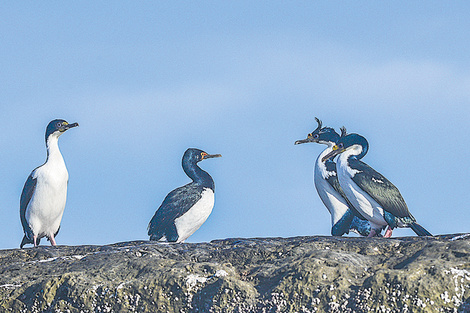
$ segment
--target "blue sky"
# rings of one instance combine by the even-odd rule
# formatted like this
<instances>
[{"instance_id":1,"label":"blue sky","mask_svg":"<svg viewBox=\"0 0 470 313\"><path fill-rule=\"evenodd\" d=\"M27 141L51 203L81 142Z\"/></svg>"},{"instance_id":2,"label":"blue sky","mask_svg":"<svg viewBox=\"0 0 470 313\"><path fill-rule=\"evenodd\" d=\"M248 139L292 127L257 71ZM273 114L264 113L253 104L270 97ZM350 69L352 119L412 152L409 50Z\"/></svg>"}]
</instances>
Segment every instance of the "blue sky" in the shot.
<instances>
[{"instance_id":1,"label":"blue sky","mask_svg":"<svg viewBox=\"0 0 470 313\"><path fill-rule=\"evenodd\" d=\"M330 235L330 219L313 186L313 162L324 147L316 144L294 146L294 141L303 138L316 127L314 116L321 118L325 125L337 128L343 125L351 132L360 133L369 140L370 150L364 161L386 176L398 187L417 221L434 234L468 232L469 211L470 107L470 22L467 16L470 6L467 2L371 1L195 1L191 2L137 1L11 2L0 3L0 144L2 148L0 155L0 248L17 248L23 235L19 217L19 199L24 183L31 170L45 161L44 131L47 123L56 117L81 124L63 135L59 142L70 176L67 204L57 242L64 245L104 244L147 239L147 224L168 192L190 181L181 170L181 158L187 147L195 147L224 156L199 164L215 178L216 203L209 220L187 241L196 242L233 237L284 237L304 235ZM393 236L414 235L409 229L397 229Z\"/></svg>"}]
</instances>

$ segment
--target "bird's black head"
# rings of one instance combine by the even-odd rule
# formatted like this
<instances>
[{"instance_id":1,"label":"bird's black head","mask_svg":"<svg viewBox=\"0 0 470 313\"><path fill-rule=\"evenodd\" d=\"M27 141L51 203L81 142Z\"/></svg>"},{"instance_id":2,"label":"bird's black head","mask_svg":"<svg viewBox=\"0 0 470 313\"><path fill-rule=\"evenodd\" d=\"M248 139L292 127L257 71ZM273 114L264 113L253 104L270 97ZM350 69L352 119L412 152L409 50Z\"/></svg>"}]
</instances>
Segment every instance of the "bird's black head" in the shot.
<instances>
[{"instance_id":1,"label":"bird's black head","mask_svg":"<svg viewBox=\"0 0 470 313\"><path fill-rule=\"evenodd\" d=\"M47 142L48 137L53 134L55 133L59 136L67 130L74 127L79 126L78 123L69 124L67 121L60 119L55 119L49 123L46 129L46 135L45 133L46 140Z\"/></svg>"},{"instance_id":2,"label":"bird's black head","mask_svg":"<svg viewBox=\"0 0 470 313\"><path fill-rule=\"evenodd\" d=\"M302 140L298 140L294 143L295 145L300 144L312 142L324 144L329 144L333 145L334 144L339 140L340 136L333 128L327 127L323 127L322 129L322 121L315 117L315 121L316 120L318 125L316 129L312 132L308 134L307 138Z\"/></svg>"},{"instance_id":3,"label":"bird's black head","mask_svg":"<svg viewBox=\"0 0 470 313\"><path fill-rule=\"evenodd\" d=\"M351 156L355 156L358 159L360 159L366 155L368 151L368 144L367 140L363 136L353 133L347 135L345 130L342 135L333 148L333 151L323 157L324 162L328 159L333 158L337 155L342 153L346 151L350 151Z\"/></svg>"},{"instance_id":4,"label":"bird's black head","mask_svg":"<svg viewBox=\"0 0 470 313\"><path fill-rule=\"evenodd\" d=\"M185 151L182 160L182 166L185 173L196 183L204 187L214 190L214 182L209 174L198 167L197 163L205 159L218 157L222 156L219 154L211 155L199 149L190 148Z\"/></svg>"},{"instance_id":5,"label":"bird's black head","mask_svg":"<svg viewBox=\"0 0 470 313\"><path fill-rule=\"evenodd\" d=\"M218 154L211 155L199 149L194 148L190 148L185 151L185 152L183 156L183 163L187 162L190 163L197 163L205 159L220 157L222 155Z\"/></svg>"}]
</instances>

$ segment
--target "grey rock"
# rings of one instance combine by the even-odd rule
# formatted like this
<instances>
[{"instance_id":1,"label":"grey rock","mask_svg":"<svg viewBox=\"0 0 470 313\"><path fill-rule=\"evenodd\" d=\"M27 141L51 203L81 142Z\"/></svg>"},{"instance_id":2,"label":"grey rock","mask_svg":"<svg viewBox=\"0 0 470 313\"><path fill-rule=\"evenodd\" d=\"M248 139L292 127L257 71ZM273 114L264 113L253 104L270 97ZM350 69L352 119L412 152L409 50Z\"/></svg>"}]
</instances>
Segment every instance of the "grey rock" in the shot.
<instances>
[{"instance_id":1,"label":"grey rock","mask_svg":"<svg viewBox=\"0 0 470 313\"><path fill-rule=\"evenodd\" d=\"M5 312L244 312L470 312L470 234L455 234L427 238L419 237L392 238L320 237L230 239L194 244L167 244L145 241L126 242L104 246L66 246L5 250L0 250L0 311Z\"/></svg>"}]
</instances>

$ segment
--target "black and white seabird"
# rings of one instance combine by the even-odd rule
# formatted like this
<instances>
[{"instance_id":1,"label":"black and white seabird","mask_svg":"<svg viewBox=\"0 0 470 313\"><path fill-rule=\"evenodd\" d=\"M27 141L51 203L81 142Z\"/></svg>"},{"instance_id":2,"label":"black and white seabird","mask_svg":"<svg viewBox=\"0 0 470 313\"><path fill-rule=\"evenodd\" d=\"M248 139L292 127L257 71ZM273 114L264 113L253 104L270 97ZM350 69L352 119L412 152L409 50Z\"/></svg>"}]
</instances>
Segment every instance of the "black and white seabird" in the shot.
<instances>
[{"instance_id":1,"label":"black and white seabird","mask_svg":"<svg viewBox=\"0 0 470 313\"><path fill-rule=\"evenodd\" d=\"M68 172L63 158L59 150L58 141L59 137L66 131L71 128L78 126L78 123L70 124L64 120L57 119L50 122L47 127L45 136L47 152L47 158L45 163L32 171L25 184L20 199L20 217L24 232L24 236L20 245L20 249L26 244L32 243L35 246L39 245L40 239L45 236L54 247L56 244L55 237L58 233L66 202L68 178Z\"/></svg>"},{"instance_id":2,"label":"black and white seabird","mask_svg":"<svg viewBox=\"0 0 470 313\"><path fill-rule=\"evenodd\" d=\"M197 163L203 160L222 156L219 154L211 155L199 149L190 148L185 151L182 160L182 167L187 176L192 179L192 182L176 189L170 192L165 198L148 225L148 233L150 240L159 241L178 242L183 242L197 230L204 223L211 213L214 205L214 182L211 176L200 168Z\"/></svg>"},{"instance_id":3,"label":"black and white seabird","mask_svg":"<svg viewBox=\"0 0 470 313\"><path fill-rule=\"evenodd\" d=\"M312 142L327 145L327 148L320 153L315 163L314 170L314 184L319 196L331 215L331 221L332 225L331 232L332 236L341 236L348 233L351 230L361 235L366 236L370 235L370 223L361 216L349 202L339 184L336 171L336 165L332 157L323 161L323 157L333 151L333 147L341 136L332 128L328 127L322 127L322 122L317 118L315 118L318 125L316 129L308 135L306 139L296 141L295 145Z\"/></svg>"},{"instance_id":4,"label":"black and white seabird","mask_svg":"<svg viewBox=\"0 0 470 313\"><path fill-rule=\"evenodd\" d=\"M419 236L431 236L433 235L416 222L415 218L411 214L402 196L397 188L386 178L361 160L365 156L368 151L368 142L364 137L357 134L342 135L342 136L333 147L333 151L323 157L324 162L325 161L339 154L337 165L338 180L348 199L354 206L371 224L372 230L369 236L373 236L376 231L383 228L384 226L388 226L384 237L390 237L394 227L409 227Z\"/></svg>"}]
</instances>

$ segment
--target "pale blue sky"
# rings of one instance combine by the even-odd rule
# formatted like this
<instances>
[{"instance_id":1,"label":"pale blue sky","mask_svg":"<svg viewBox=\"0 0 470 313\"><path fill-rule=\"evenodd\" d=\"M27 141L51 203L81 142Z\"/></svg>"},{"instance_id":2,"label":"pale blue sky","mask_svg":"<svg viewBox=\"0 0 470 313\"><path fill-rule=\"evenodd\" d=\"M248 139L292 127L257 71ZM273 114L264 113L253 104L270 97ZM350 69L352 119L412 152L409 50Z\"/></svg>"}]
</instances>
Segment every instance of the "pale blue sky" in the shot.
<instances>
[{"instance_id":1,"label":"pale blue sky","mask_svg":"<svg viewBox=\"0 0 470 313\"><path fill-rule=\"evenodd\" d=\"M195 147L224 156L199 164L215 178L216 202L212 215L188 241L198 242L231 237L330 235L330 216L317 195L312 182L313 162L324 147L316 144L294 146L294 141L303 138L315 128L315 115L337 130L341 125L368 138L370 150L364 161L386 176L398 187L417 221L434 234L468 232L469 211L470 107L470 3L463 1L444 2L430 1L136 1L40 1L19 2L9 1L0 4L0 142L2 149L0 156L0 248L17 248L23 235L19 217L19 198L24 183L31 170L45 161L44 131L49 121L57 117L80 123L80 127L63 134L59 143L70 174L68 199L57 243L65 245L104 244L123 241L147 239L147 224L168 192L190 181L181 170L181 157L187 147ZM394 236L414 235L411 230L394 230Z\"/></svg>"}]
</instances>

